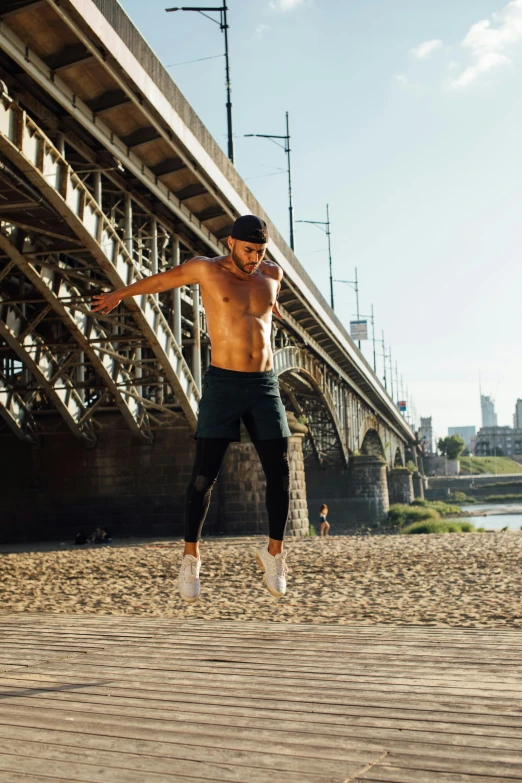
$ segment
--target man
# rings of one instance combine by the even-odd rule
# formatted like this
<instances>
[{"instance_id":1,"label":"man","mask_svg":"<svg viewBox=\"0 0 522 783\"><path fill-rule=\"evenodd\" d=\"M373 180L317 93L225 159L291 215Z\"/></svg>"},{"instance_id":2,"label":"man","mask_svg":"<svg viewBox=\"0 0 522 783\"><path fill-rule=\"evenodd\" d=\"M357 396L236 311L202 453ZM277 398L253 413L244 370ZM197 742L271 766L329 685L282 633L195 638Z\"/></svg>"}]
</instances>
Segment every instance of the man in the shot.
<instances>
[{"instance_id":1,"label":"man","mask_svg":"<svg viewBox=\"0 0 522 783\"><path fill-rule=\"evenodd\" d=\"M110 293L94 296L93 312L110 313L125 297L155 293L186 285L199 284L206 313L212 352L211 366L205 375L196 436L196 455L193 473L187 490L185 508L185 547L178 582L181 596L188 602L196 602L200 593L200 570L199 539L210 501L210 497L229 443L240 440L240 419L244 422L260 458L267 482L266 503L269 521L269 543L256 552L256 559L264 574L264 584L272 595L280 598L286 591L286 572L283 548L283 541L289 506L288 426L273 365L271 342L272 313L279 315L276 304L283 274L280 266L264 259L268 238L266 222L253 215L245 215L236 220L228 241L229 255L215 258L196 257L165 272L148 277Z\"/></svg>"}]
</instances>

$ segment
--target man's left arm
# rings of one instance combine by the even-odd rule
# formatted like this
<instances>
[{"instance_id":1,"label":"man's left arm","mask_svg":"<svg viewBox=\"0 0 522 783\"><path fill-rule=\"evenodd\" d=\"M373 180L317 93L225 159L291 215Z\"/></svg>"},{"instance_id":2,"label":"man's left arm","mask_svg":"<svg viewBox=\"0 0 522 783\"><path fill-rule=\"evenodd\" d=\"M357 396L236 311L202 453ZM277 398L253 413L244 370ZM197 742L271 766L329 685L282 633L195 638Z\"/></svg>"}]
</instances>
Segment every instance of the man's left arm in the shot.
<instances>
[{"instance_id":1,"label":"man's left arm","mask_svg":"<svg viewBox=\"0 0 522 783\"><path fill-rule=\"evenodd\" d=\"M283 275L283 270L279 267L277 267L278 273L276 279L278 282L277 292L276 295L276 299L272 308L272 311L279 319L284 320L283 316L279 310L277 302L281 288L281 283Z\"/></svg>"}]
</instances>

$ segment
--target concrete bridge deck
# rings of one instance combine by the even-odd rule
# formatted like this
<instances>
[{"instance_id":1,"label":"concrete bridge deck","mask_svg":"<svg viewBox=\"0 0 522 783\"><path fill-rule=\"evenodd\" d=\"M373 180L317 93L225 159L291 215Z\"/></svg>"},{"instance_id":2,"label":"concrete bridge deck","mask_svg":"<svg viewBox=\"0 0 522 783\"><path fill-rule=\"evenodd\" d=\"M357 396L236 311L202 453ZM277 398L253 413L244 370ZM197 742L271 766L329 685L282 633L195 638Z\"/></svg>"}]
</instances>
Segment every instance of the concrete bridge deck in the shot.
<instances>
[{"instance_id":1,"label":"concrete bridge deck","mask_svg":"<svg viewBox=\"0 0 522 783\"><path fill-rule=\"evenodd\" d=\"M335 626L186 621L128 616L36 615L0 613L0 783L37 783L57 780L114 783L195 783L199 781L242 781L250 783L346 783L384 781L399 783L490 783L522 780L521 632L405 626Z\"/></svg>"}]
</instances>

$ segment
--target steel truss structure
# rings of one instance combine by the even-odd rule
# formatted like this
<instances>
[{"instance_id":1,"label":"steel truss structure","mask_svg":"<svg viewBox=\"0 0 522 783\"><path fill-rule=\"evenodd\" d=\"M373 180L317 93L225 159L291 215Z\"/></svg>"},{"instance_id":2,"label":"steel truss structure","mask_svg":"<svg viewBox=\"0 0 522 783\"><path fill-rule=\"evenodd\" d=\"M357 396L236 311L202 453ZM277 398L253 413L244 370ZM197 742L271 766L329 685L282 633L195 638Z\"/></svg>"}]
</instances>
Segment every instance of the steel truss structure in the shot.
<instances>
[{"instance_id":1,"label":"steel truss structure","mask_svg":"<svg viewBox=\"0 0 522 783\"><path fill-rule=\"evenodd\" d=\"M195 427L203 372L210 362L210 345L198 286L130 299L110 315L90 314L91 296L180 264L193 255L220 255L234 218L248 210L264 214L228 162L224 161L143 42L113 0L4 0L0 16L0 429L34 445L41 436L68 430L88 447L95 447L98 432L118 420L146 443L160 427ZM351 455L361 450L367 431L377 432L389 463L415 439L379 382L309 278L273 228L268 255L285 269L279 307L285 319L273 323L274 362L286 404L308 424L305 458L346 465ZM121 28L117 30L103 15L108 9Z\"/></svg>"}]
</instances>

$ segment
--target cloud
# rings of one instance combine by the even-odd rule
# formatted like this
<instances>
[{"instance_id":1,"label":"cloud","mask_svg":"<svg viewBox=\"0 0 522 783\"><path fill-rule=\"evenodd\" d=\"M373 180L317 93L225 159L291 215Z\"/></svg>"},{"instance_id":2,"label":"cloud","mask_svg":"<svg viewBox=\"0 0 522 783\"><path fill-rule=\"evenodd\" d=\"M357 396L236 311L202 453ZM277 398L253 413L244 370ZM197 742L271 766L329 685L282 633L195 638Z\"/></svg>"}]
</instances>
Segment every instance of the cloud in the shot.
<instances>
[{"instance_id":1,"label":"cloud","mask_svg":"<svg viewBox=\"0 0 522 783\"><path fill-rule=\"evenodd\" d=\"M274 10L283 11L281 12L291 11L299 6L303 4L304 0L271 0L270 4L270 8Z\"/></svg>"},{"instance_id":2,"label":"cloud","mask_svg":"<svg viewBox=\"0 0 522 783\"><path fill-rule=\"evenodd\" d=\"M403 88L407 88L408 87L410 83L408 78L405 74L401 73L399 74L395 74L393 78L394 78L395 83L399 86Z\"/></svg>"},{"instance_id":3,"label":"cloud","mask_svg":"<svg viewBox=\"0 0 522 783\"><path fill-rule=\"evenodd\" d=\"M424 94L424 89L421 83L413 80L407 75L403 73L397 73L393 75L393 82L399 89L413 94L420 97Z\"/></svg>"},{"instance_id":4,"label":"cloud","mask_svg":"<svg viewBox=\"0 0 522 783\"><path fill-rule=\"evenodd\" d=\"M458 77L452 80L450 84L452 88L463 88L473 83L483 74L511 62L511 54L515 47L522 43L522 0L511 0L500 12L492 14L492 20L485 19L473 24L461 44L462 48L470 53L473 60L472 64L466 67Z\"/></svg>"},{"instance_id":5,"label":"cloud","mask_svg":"<svg viewBox=\"0 0 522 783\"><path fill-rule=\"evenodd\" d=\"M410 50L412 55L417 59L427 59L434 52L442 46L442 40L438 39L432 39L434 40L429 40L422 43Z\"/></svg>"},{"instance_id":6,"label":"cloud","mask_svg":"<svg viewBox=\"0 0 522 783\"><path fill-rule=\"evenodd\" d=\"M264 24L260 24L256 27L255 32L255 34L258 39L262 38L265 33L272 28L268 25Z\"/></svg>"}]
</instances>

